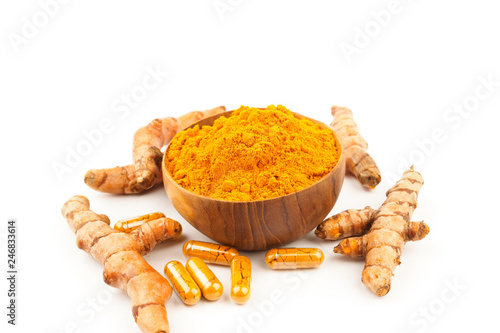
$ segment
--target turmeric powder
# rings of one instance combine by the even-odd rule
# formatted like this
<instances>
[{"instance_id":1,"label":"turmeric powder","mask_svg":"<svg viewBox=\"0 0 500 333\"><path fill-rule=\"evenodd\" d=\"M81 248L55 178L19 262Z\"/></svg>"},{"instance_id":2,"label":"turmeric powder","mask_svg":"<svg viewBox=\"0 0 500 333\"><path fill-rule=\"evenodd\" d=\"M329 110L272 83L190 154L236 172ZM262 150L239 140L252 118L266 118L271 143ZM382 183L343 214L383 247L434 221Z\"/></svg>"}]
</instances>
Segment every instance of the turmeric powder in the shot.
<instances>
[{"instance_id":1,"label":"turmeric powder","mask_svg":"<svg viewBox=\"0 0 500 333\"><path fill-rule=\"evenodd\" d=\"M282 105L271 105L264 109L242 106L227 117L223 116L217 119L212 126L194 127L181 132L173 139L166 154L166 167L173 179L181 186L188 190L201 195L224 200L239 201L263 200L293 193L311 185L329 173L339 161L340 149L335 140L335 135L332 130L322 127L306 118L300 119Z\"/></svg>"}]
</instances>

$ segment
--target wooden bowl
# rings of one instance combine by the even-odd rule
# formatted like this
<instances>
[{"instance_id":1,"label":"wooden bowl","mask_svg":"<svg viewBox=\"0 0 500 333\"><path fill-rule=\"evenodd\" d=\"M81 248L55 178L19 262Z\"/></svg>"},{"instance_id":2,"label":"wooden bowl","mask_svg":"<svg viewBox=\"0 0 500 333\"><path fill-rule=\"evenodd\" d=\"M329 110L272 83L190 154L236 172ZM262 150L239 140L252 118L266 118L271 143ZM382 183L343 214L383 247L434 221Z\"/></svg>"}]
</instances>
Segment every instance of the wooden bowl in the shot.
<instances>
[{"instance_id":1,"label":"wooden bowl","mask_svg":"<svg viewBox=\"0 0 500 333\"><path fill-rule=\"evenodd\" d=\"M216 199L199 195L187 190L179 185L173 180L166 167L168 146L163 159L162 166L163 183L167 194L173 205L183 218L199 231L216 242L236 247L238 250L249 251L263 250L284 245L302 237L315 228L326 216L332 209L340 193L343 183L345 171L345 154L339 139L335 136L341 154L337 165L324 177L312 185L294 193L279 197L264 200L250 201L231 201ZM211 125L219 116L228 116L234 111L228 111L221 114L206 118L189 127ZM296 113L293 114L298 118L306 118L324 128L332 129L324 124Z\"/></svg>"}]
</instances>

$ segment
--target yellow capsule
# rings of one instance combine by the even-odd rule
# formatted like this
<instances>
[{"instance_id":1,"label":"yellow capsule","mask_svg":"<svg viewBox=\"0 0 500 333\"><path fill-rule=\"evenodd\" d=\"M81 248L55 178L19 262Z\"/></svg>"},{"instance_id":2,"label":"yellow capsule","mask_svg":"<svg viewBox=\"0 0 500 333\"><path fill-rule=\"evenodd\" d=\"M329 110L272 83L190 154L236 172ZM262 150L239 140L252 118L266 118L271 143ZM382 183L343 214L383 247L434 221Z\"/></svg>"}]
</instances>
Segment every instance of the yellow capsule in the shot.
<instances>
[{"instance_id":1,"label":"yellow capsule","mask_svg":"<svg viewBox=\"0 0 500 333\"><path fill-rule=\"evenodd\" d=\"M222 296L223 291L223 287L219 280L203 261L200 258L194 257L189 259L186 263L186 268L189 273L201 290L203 295L207 300L214 301L218 299Z\"/></svg>"},{"instance_id":2,"label":"yellow capsule","mask_svg":"<svg viewBox=\"0 0 500 333\"><path fill-rule=\"evenodd\" d=\"M268 266L273 269L287 269L308 268L312 268L320 266L324 260L324 256L322 250L315 248L282 248L278 249L271 249L266 254L265 259Z\"/></svg>"},{"instance_id":3,"label":"yellow capsule","mask_svg":"<svg viewBox=\"0 0 500 333\"><path fill-rule=\"evenodd\" d=\"M250 296L251 269L251 263L250 259L244 256L236 256L231 262L231 296L234 301L239 304L243 304L249 300Z\"/></svg>"},{"instance_id":4,"label":"yellow capsule","mask_svg":"<svg viewBox=\"0 0 500 333\"><path fill-rule=\"evenodd\" d=\"M206 263L223 265L230 266L233 258L239 255L238 251L234 248L229 246L224 245L205 242L201 241L196 241L192 240L185 243L183 247L183 253L187 258L192 257L197 257L201 259Z\"/></svg>"},{"instance_id":5,"label":"yellow capsule","mask_svg":"<svg viewBox=\"0 0 500 333\"><path fill-rule=\"evenodd\" d=\"M120 220L115 223L114 229L122 232L129 233L134 230L138 228L148 221L154 220L159 218L163 218L166 216L160 212L156 212L154 213L148 214Z\"/></svg>"},{"instance_id":6,"label":"yellow capsule","mask_svg":"<svg viewBox=\"0 0 500 333\"><path fill-rule=\"evenodd\" d=\"M167 263L164 268L164 272L171 282L176 292L183 302L187 305L194 305L200 300L201 296L201 292L199 288L189 273L183 265L178 261L173 260Z\"/></svg>"}]
</instances>

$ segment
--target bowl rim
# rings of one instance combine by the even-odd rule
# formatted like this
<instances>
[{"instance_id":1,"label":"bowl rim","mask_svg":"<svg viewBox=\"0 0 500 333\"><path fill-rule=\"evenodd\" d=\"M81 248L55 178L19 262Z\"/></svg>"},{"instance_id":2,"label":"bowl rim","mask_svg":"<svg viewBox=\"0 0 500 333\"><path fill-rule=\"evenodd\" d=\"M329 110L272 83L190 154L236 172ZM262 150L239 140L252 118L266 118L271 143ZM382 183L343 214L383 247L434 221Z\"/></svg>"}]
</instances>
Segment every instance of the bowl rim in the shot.
<instances>
[{"instance_id":1,"label":"bowl rim","mask_svg":"<svg viewBox=\"0 0 500 333\"><path fill-rule=\"evenodd\" d=\"M331 130L340 150L339 157L334 167L320 179L314 183L300 190L288 194L266 199L242 201L219 199L201 195L186 189L177 183L171 176L166 167L166 156L171 143L178 134L183 131L197 126L200 122L204 122L213 119L213 121L223 116L229 117L237 109L227 111L208 117L201 119L177 132L167 145L162 158L162 174L163 178L167 177L172 184L182 192L186 192L190 195L198 197L201 199L210 200L223 203L242 204L268 202L275 200L280 200L285 197L297 195L298 193L309 189L315 185L326 180L337 169L341 167L341 163L345 163L345 151L341 141L332 127L327 125L322 122L296 112L291 111L296 118L301 119L305 118L322 127ZM266 108L258 108L262 110ZM165 186L166 186L165 181L163 181Z\"/></svg>"}]
</instances>

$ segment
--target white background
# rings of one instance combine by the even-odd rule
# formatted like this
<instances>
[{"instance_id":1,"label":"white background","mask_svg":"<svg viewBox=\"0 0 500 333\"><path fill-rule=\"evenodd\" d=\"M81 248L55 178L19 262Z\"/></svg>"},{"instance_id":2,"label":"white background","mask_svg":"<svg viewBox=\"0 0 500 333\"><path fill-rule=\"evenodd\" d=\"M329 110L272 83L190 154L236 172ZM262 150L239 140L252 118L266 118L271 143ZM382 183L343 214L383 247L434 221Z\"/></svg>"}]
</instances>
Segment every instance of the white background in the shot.
<instances>
[{"instance_id":1,"label":"white background","mask_svg":"<svg viewBox=\"0 0 500 333\"><path fill-rule=\"evenodd\" d=\"M0 274L1 327L9 332L139 332L131 314L129 297L104 285L101 265L75 245L75 238L59 211L64 202L75 193L89 197L93 211L107 214L112 221L158 210L181 222L185 230L182 240L159 246L146 258L161 273L166 262L174 259L185 261L180 248L187 239L207 239L185 222L171 205L161 186L141 195L117 196L94 192L82 182L86 169L131 164L131 142L134 131L156 117L175 116L220 105L233 109L241 105L258 106L282 104L294 111L330 124L330 105L349 106L382 172L383 182L374 190L364 190L354 178L348 176L332 214L348 208L378 207L385 198L385 192L411 162L426 179L413 220L425 220L432 230L425 240L407 244L388 295L378 299L360 282L363 260L348 260L331 252L337 242L320 241L311 233L290 246L322 248L326 259L319 269L292 272L272 271L264 264L264 252L247 253L254 265L251 301L242 306L234 304L229 295L229 268L212 267L226 288L223 297L214 303L203 300L193 307L184 306L175 294L167 304L171 332L255 332L344 331L389 332L498 331L498 277L492 272L498 261L498 160L500 88L498 9L492 1L339 1L220 1L231 7L221 14L214 7L214 1L68 1L55 7L53 1L3 1L0 7L0 55L1 165L1 271L6 272L6 222L10 217L18 220L18 245L17 326L7 325L7 273ZM169 73L133 107L125 107L121 99L139 90L150 69ZM95 133L103 121L108 123L107 133L89 146L85 133ZM78 147L86 153L80 159L69 157ZM58 175L53 165L68 167Z\"/></svg>"}]
</instances>

